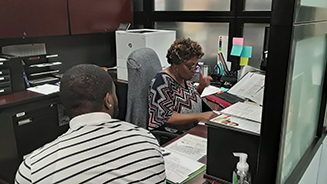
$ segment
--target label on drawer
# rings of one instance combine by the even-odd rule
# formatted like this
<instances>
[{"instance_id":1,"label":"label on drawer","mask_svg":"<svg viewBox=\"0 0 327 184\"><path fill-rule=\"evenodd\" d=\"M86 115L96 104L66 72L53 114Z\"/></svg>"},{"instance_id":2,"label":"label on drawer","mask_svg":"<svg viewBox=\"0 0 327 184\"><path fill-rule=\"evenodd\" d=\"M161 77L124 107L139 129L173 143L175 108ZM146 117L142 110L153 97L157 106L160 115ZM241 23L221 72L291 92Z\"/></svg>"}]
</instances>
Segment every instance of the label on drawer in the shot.
<instances>
[{"instance_id":1,"label":"label on drawer","mask_svg":"<svg viewBox=\"0 0 327 184\"><path fill-rule=\"evenodd\" d=\"M19 112L21 113L17 113L16 115L17 119L19 117L21 117L25 115L25 112Z\"/></svg>"},{"instance_id":2,"label":"label on drawer","mask_svg":"<svg viewBox=\"0 0 327 184\"><path fill-rule=\"evenodd\" d=\"M4 80L5 78L4 77L0 77L0 80Z\"/></svg>"}]
</instances>

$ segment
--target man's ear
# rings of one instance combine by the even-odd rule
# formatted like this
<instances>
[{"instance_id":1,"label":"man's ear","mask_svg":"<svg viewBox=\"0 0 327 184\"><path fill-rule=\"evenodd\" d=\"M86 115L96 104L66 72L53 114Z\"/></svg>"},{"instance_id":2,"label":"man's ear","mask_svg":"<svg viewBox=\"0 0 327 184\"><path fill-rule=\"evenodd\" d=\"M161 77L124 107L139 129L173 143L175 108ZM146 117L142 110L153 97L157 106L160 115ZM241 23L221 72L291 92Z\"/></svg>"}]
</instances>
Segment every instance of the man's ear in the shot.
<instances>
[{"instance_id":1,"label":"man's ear","mask_svg":"<svg viewBox=\"0 0 327 184\"><path fill-rule=\"evenodd\" d=\"M110 94L108 93L107 93L104 99L104 104L105 108L109 110L110 109L112 108L112 99Z\"/></svg>"}]
</instances>

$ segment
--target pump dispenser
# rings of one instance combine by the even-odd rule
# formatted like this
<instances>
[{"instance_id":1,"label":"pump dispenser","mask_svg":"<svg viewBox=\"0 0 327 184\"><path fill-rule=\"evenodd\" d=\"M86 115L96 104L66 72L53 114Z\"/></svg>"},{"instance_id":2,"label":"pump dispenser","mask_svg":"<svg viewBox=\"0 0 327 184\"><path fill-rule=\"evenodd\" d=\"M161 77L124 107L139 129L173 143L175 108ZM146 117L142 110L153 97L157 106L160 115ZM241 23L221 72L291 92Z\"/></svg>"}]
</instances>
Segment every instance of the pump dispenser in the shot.
<instances>
[{"instance_id":1,"label":"pump dispenser","mask_svg":"<svg viewBox=\"0 0 327 184\"><path fill-rule=\"evenodd\" d=\"M251 175L249 171L249 166L247 162L246 162L248 155L245 153L233 153L234 156L240 158L238 164L237 162L236 168L233 172L233 176L232 181L233 184L250 184L251 182Z\"/></svg>"}]
</instances>

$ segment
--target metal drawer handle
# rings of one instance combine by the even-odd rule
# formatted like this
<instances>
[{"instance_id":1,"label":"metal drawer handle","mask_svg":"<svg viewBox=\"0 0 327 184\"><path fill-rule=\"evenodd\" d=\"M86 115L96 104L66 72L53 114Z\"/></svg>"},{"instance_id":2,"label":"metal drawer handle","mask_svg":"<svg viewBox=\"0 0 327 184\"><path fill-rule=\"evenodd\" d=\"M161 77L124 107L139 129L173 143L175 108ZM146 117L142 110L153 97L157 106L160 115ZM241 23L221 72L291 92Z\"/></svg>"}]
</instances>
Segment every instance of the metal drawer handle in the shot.
<instances>
[{"instance_id":1,"label":"metal drawer handle","mask_svg":"<svg viewBox=\"0 0 327 184\"><path fill-rule=\"evenodd\" d=\"M25 112L19 112L21 113L17 113L16 116L17 118L25 115Z\"/></svg>"},{"instance_id":2,"label":"metal drawer handle","mask_svg":"<svg viewBox=\"0 0 327 184\"><path fill-rule=\"evenodd\" d=\"M32 118L28 118L30 119L26 119L24 120L18 121L18 126L19 126L30 123L32 122Z\"/></svg>"}]
</instances>

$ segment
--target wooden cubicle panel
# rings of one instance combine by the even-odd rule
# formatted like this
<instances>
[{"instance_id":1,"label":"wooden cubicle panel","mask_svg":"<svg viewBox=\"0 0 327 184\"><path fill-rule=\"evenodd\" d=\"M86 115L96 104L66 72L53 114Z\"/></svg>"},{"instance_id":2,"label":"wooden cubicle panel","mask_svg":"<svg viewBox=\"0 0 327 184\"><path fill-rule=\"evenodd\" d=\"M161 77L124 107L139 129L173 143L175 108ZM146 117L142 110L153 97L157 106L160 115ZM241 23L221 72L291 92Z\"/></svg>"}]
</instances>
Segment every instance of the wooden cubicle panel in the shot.
<instances>
[{"instance_id":1,"label":"wooden cubicle panel","mask_svg":"<svg viewBox=\"0 0 327 184\"><path fill-rule=\"evenodd\" d=\"M110 32L115 31L118 27L120 23L125 22L133 23L133 7L132 0L91 0L93 1L85 0L68 0L69 11L71 30L71 34L84 34L89 33Z\"/></svg>"},{"instance_id":2,"label":"wooden cubicle panel","mask_svg":"<svg viewBox=\"0 0 327 184\"><path fill-rule=\"evenodd\" d=\"M1 9L0 14L0 23L1 27L0 32L0 38L25 37L46 36L61 35L65 35L69 34L69 30L67 4L67 0L41 0L43 1L35 0L18 0L12 1L4 0L0 0L0 5Z\"/></svg>"}]
</instances>

